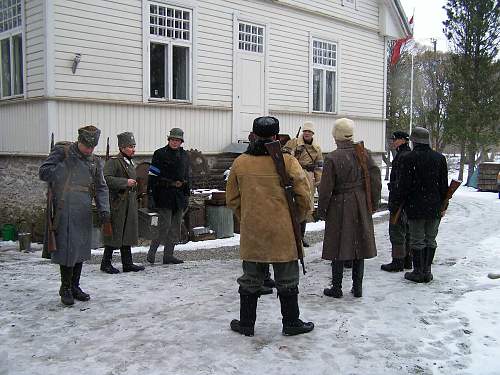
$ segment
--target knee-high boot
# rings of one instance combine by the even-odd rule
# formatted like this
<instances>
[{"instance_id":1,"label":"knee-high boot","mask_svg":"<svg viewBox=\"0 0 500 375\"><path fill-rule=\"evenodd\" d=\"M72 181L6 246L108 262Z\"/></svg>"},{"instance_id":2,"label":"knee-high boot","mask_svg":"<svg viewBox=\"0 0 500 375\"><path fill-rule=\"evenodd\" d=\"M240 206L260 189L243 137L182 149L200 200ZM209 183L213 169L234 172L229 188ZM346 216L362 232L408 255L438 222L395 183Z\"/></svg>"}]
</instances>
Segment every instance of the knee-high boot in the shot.
<instances>
[{"instance_id":1,"label":"knee-high boot","mask_svg":"<svg viewBox=\"0 0 500 375\"><path fill-rule=\"evenodd\" d=\"M114 248L109 246L105 246L101 263L100 270L106 273L111 274L116 274L120 272L120 271L112 266L112 259Z\"/></svg>"},{"instance_id":2,"label":"knee-high boot","mask_svg":"<svg viewBox=\"0 0 500 375\"><path fill-rule=\"evenodd\" d=\"M184 261L175 257L173 254L175 245L173 243L169 243L164 245L163 264L177 264L184 263Z\"/></svg>"},{"instance_id":3,"label":"knee-high boot","mask_svg":"<svg viewBox=\"0 0 500 375\"><path fill-rule=\"evenodd\" d=\"M283 335L287 336L291 336L311 332L314 328L314 324L311 322L304 322L299 318L300 314L298 303L298 288L297 287L286 290L280 290L278 294L280 300L283 326L282 331Z\"/></svg>"},{"instance_id":4,"label":"knee-high boot","mask_svg":"<svg viewBox=\"0 0 500 375\"><path fill-rule=\"evenodd\" d=\"M424 264L424 249L412 249L413 263L413 272L406 272L404 276L405 279L418 283L424 282L423 266Z\"/></svg>"},{"instance_id":5,"label":"knee-high boot","mask_svg":"<svg viewBox=\"0 0 500 375\"><path fill-rule=\"evenodd\" d=\"M90 295L84 292L80 287L80 280L82 268L82 263L80 262L81 263L76 263L74 267L73 266L72 285L72 292L74 299L76 299L80 301L87 301L90 299Z\"/></svg>"},{"instance_id":6,"label":"knee-high boot","mask_svg":"<svg viewBox=\"0 0 500 375\"><path fill-rule=\"evenodd\" d=\"M247 293L240 288L240 320L233 319L230 324L230 328L234 331L246 336L254 336L254 328L256 319L256 315L257 303L259 295L257 294Z\"/></svg>"},{"instance_id":7,"label":"knee-high boot","mask_svg":"<svg viewBox=\"0 0 500 375\"><path fill-rule=\"evenodd\" d=\"M144 266L140 265L136 265L133 263L132 256L131 247L129 246L123 246L120 248L122 264L123 268L123 272L137 272L145 269Z\"/></svg>"},{"instance_id":8,"label":"knee-high boot","mask_svg":"<svg viewBox=\"0 0 500 375\"><path fill-rule=\"evenodd\" d=\"M323 293L327 296L336 298L340 298L343 296L342 289L342 281L343 277L344 261L332 261L332 288L325 288Z\"/></svg>"},{"instance_id":9,"label":"knee-high boot","mask_svg":"<svg viewBox=\"0 0 500 375\"><path fill-rule=\"evenodd\" d=\"M68 267L60 264L61 286L59 292L61 298L61 302L65 305L74 305L74 300L72 292L72 283L73 267Z\"/></svg>"},{"instance_id":10,"label":"knee-high boot","mask_svg":"<svg viewBox=\"0 0 500 375\"><path fill-rule=\"evenodd\" d=\"M356 297L362 297L362 286L364 271L364 259L357 259L353 260L352 276L353 284L352 289L351 291L355 298Z\"/></svg>"},{"instance_id":11,"label":"knee-high boot","mask_svg":"<svg viewBox=\"0 0 500 375\"><path fill-rule=\"evenodd\" d=\"M433 259L434 259L436 249L435 249L427 247L424 250L424 254L423 261L424 259L423 268L423 282L427 283L433 280L433 275L431 271Z\"/></svg>"},{"instance_id":12,"label":"knee-high boot","mask_svg":"<svg viewBox=\"0 0 500 375\"><path fill-rule=\"evenodd\" d=\"M152 264L154 264L157 250L160 245L160 241L159 239L155 239L151 241L149 251L148 249L147 257L147 261Z\"/></svg>"}]
</instances>

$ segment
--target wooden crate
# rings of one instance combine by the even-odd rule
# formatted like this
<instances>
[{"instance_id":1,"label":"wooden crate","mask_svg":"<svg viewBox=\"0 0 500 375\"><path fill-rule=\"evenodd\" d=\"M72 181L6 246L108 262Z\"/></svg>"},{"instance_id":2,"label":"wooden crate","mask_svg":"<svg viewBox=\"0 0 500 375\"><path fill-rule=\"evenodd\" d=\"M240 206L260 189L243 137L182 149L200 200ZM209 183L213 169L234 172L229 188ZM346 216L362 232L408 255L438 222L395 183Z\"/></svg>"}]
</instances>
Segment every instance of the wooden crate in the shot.
<instances>
[{"instance_id":1,"label":"wooden crate","mask_svg":"<svg viewBox=\"0 0 500 375\"><path fill-rule=\"evenodd\" d=\"M498 190L497 180L497 176L500 171L500 163L496 162L484 162L479 165L478 184L478 189L481 191L486 191L497 192Z\"/></svg>"}]
</instances>

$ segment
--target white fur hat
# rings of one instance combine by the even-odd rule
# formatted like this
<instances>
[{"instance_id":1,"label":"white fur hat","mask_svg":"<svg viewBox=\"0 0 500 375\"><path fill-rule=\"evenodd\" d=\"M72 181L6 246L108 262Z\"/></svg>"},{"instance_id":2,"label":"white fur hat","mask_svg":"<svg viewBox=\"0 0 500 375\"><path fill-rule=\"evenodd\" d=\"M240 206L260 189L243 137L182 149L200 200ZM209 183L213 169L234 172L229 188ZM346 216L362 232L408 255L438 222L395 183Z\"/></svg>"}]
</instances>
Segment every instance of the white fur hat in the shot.
<instances>
[{"instance_id":1,"label":"white fur hat","mask_svg":"<svg viewBox=\"0 0 500 375\"><path fill-rule=\"evenodd\" d=\"M333 136L336 141L340 141L353 140L354 130L354 121L350 119L346 118L341 118L335 121L334 126L332 133Z\"/></svg>"},{"instance_id":2,"label":"white fur hat","mask_svg":"<svg viewBox=\"0 0 500 375\"><path fill-rule=\"evenodd\" d=\"M315 132L314 127L314 123L310 121L306 121L303 123L302 130L303 131L311 131L313 133Z\"/></svg>"}]
</instances>

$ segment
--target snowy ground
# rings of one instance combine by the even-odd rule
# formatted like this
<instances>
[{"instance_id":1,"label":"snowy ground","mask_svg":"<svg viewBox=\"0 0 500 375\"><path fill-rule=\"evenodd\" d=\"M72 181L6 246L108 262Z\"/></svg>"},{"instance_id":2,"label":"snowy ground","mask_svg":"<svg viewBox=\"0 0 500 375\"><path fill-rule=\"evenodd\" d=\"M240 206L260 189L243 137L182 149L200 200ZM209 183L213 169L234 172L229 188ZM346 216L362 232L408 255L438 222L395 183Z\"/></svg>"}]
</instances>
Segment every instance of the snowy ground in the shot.
<instances>
[{"instance_id":1,"label":"snowy ground","mask_svg":"<svg viewBox=\"0 0 500 375\"><path fill-rule=\"evenodd\" d=\"M229 321L239 315L239 302L235 280L241 273L239 260L193 261L174 266L148 266L144 272L110 275L100 272L97 264L84 265L82 287L93 296L90 302L78 302L72 307L62 307L58 297L59 279L56 266L40 258L40 252L25 254L12 249L12 244L0 242L0 375L11 374L212 374L453 374L489 375L500 374L500 280L490 280L485 276L492 271L500 272L500 200L495 193L480 193L462 186L456 194L441 225L438 240L439 247L433 268L434 282L416 285L404 280L402 273L390 274L380 271L380 264L390 260L390 249L386 219L375 226L379 256L366 262L363 297L357 300L350 295L350 270L344 273L344 298L339 300L322 296L322 290L330 283L330 265L321 259L321 242L309 249L305 260L308 273L301 278L299 298L302 318L316 323L313 333L294 337L282 337L279 301L275 295L263 296L259 301L255 338L244 337L229 331ZM196 245L188 244L184 250L192 249ZM307 229L320 229L320 223Z\"/></svg>"}]
</instances>

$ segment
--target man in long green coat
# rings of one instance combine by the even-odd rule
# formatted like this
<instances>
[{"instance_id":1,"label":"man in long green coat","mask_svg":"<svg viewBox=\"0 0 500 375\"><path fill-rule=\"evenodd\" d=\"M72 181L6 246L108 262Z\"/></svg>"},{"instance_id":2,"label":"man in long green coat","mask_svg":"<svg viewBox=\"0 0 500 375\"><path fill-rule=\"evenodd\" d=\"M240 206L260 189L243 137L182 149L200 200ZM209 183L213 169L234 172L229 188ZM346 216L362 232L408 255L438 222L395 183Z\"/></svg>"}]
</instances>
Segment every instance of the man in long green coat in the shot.
<instances>
[{"instance_id":1,"label":"man in long green coat","mask_svg":"<svg viewBox=\"0 0 500 375\"><path fill-rule=\"evenodd\" d=\"M137 195L137 186L135 166L133 159L136 143L133 133L129 132L125 132L118 135L119 154L110 158L106 163L104 169L104 176L108 186L110 196L111 216L111 220L113 228L113 233L112 237L104 237L105 248L101 264L101 271L111 274L119 273L119 270L113 267L111 262L114 249L120 248L123 272L135 272L143 270L145 266L135 265L132 260L131 246L137 245L138 239L138 218Z\"/></svg>"}]
</instances>

